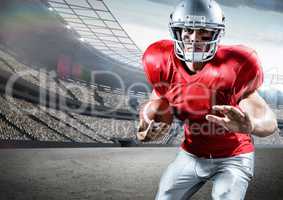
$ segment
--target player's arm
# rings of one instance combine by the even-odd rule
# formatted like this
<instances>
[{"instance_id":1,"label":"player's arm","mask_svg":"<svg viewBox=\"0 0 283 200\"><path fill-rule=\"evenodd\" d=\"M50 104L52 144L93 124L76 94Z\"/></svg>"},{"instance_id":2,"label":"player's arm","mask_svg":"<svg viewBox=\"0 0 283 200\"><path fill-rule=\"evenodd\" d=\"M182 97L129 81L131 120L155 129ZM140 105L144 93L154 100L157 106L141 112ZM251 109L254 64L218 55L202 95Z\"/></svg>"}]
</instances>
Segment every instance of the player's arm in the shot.
<instances>
[{"instance_id":1,"label":"player's arm","mask_svg":"<svg viewBox=\"0 0 283 200\"><path fill-rule=\"evenodd\" d=\"M252 134L253 134L260 137L264 137L268 136L272 134L278 129L276 116L275 115L269 106L264 100L258 93L259 92L254 92L246 98L241 100L239 104L240 108L248 115L251 121L252 127L251 135Z\"/></svg>"},{"instance_id":2,"label":"player's arm","mask_svg":"<svg viewBox=\"0 0 283 200\"><path fill-rule=\"evenodd\" d=\"M147 130L150 123L149 121L145 119L141 113L139 118L138 133L138 139L142 139L143 138L139 136L144 136L145 134L146 128ZM160 99L160 97L156 94L154 90L153 90L150 96L148 101L147 102L146 101L144 105L150 101L154 99ZM142 106L140 113L141 111L142 113L143 108Z\"/></svg>"},{"instance_id":3,"label":"player's arm","mask_svg":"<svg viewBox=\"0 0 283 200\"><path fill-rule=\"evenodd\" d=\"M240 65L235 65L237 76L234 82L233 87L233 94L232 99L237 102L240 108L234 107L229 105L215 106L214 105L213 109L222 113L225 117L214 116L216 115L209 115L205 117L209 120L215 122L221 125L229 131L234 132L249 133L260 137L264 137L270 135L276 131L277 127L277 121L275 115L265 101L258 94L257 90L263 83L263 73L259 59L255 51L247 51L243 48L238 55L244 55L245 62L243 63L239 60Z\"/></svg>"},{"instance_id":4,"label":"player's arm","mask_svg":"<svg viewBox=\"0 0 283 200\"><path fill-rule=\"evenodd\" d=\"M225 116L221 117L214 115L209 114L205 118L210 121L218 124L224 127L227 131L234 132L240 132L244 133L251 134L261 137L265 137L270 135L274 133L277 129L277 121L275 116L273 112L268 105L259 95L256 91L247 97L243 99L239 102L239 106L241 110L233 106L227 105L219 105L213 106L213 110L220 112Z\"/></svg>"},{"instance_id":5,"label":"player's arm","mask_svg":"<svg viewBox=\"0 0 283 200\"><path fill-rule=\"evenodd\" d=\"M150 96L150 100L159 99L161 99L161 97L156 94L155 90L152 90L152 92Z\"/></svg>"},{"instance_id":6,"label":"player's arm","mask_svg":"<svg viewBox=\"0 0 283 200\"><path fill-rule=\"evenodd\" d=\"M169 78L172 77L169 73L173 72L169 68L172 66L168 64L168 57L171 53L168 47L173 44L162 40L163 41L158 41L150 45L145 51L142 57L142 62L145 74L146 79L153 89L152 93L150 97L150 101L155 100L161 99L164 97L168 90L170 82ZM140 125L138 129L138 136L137 134L139 140L150 140L152 135L157 137L161 135L162 137L162 133L166 133L169 125L162 122L156 122L148 120L143 119L144 117L140 114Z\"/></svg>"},{"instance_id":7,"label":"player's arm","mask_svg":"<svg viewBox=\"0 0 283 200\"><path fill-rule=\"evenodd\" d=\"M157 139L163 136L169 130L170 126L170 125L161 122L157 123L152 120L150 121L146 121L145 117L142 116L144 115L141 115L139 121L137 136L137 139L141 141L147 141ZM150 96L149 101L157 99L161 99L162 98L158 96L154 90L153 90Z\"/></svg>"}]
</instances>

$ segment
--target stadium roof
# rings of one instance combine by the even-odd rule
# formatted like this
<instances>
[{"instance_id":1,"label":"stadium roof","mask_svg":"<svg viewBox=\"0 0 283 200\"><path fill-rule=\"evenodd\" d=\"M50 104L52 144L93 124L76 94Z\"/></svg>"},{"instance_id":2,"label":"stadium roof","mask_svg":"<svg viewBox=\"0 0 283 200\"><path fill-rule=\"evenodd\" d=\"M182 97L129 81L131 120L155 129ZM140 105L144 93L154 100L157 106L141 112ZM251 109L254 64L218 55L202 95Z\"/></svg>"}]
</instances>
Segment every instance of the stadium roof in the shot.
<instances>
[{"instance_id":1,"label":"stadium roof","mask_svg":"<svg viewBox=\"0 0 283 200\"><path fill-rule=\"evenodd\" d=\"M109 9L105 3L101 0L48 0L49 10L58 13L62 17L67 28L75 32L78 36L81 41L86 43L90 45L104 54L112 58L131 66L141 68L140 56L141 58L141 51L135 43L129 36Z\"/></svg>"}]
</instances>

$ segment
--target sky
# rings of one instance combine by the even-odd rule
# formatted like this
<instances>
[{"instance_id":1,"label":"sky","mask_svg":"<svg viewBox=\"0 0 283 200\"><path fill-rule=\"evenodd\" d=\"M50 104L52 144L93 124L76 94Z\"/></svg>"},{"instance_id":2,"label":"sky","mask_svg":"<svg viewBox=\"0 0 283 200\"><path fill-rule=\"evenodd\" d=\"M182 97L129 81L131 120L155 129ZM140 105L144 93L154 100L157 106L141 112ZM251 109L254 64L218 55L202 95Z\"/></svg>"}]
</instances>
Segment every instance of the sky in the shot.
<instances>
[{"instance_id":1,"label":"sky","mask_svg":"<svg viewBox=\"0 0 283 200\"><path fill-rule=\"evenodd\" d=\"M241 0L217 0L217 2L221 5L232 7L236 7L245 6L258 9L275 11L276 12L282 12L283 10L283 4L282 0ZM176 0L148 0L150 1L159 3L163 4L167 4L171 5L171 4L176 2Z\"/></svg>"},{"instance_id":2,"label":"sky","mask_svg":"<svg viewBox=\"0 0 283 200\"><path fill-rule=\"evenodd\" d=\"M239 4L221 6L224 12L226 19L226 33L221 42L223 44L240 44L248 46L256 50L261 61L263 69L265 73L276 72L283 75L283 65L281 68L281 58L283 58L283 28L282 23L283 17L283 13L278 10L283 4L278 4L277 8L269 6L265 2L258 5L246 5L243 0ZM104 1L123 27L142 50L145 50L148 45L155 41L162 39L169 39L170 35L168 29L168 24L169 14L173 11L174 7L173 0L140 0L136 1L130 0L104 0ZM270 3L274 5L275 0L271 0ZM257 0L258 3L262 2L261 0ZM263 9L265 5L267 9Z\"/></svg>"}]
</instances>

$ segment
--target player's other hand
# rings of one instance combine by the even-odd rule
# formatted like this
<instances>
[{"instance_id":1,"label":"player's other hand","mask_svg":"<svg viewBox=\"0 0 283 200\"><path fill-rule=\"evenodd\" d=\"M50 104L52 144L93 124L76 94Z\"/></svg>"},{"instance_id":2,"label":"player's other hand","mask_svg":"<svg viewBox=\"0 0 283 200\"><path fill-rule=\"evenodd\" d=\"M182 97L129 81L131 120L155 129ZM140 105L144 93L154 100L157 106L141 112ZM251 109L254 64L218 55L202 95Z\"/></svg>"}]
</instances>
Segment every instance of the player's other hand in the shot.
<instances>
[{"instance_id":1,"label":"player's other hand","mask_svg":"<svg viewBox=\"0 0 283 200\"><path fill-rule=\"evenodd\" d=\"M233 106L227 105L216 105L211 108L215 111L217 111L224 115L224 117L220 117L215 115L210 114L206 115L206 119L209 121L216 123L224 127L227 131L232 132L252 133L253 129L254 129L254 125L251 119L248 114L243 112L237 108Z\"/></svg>"},{"instance_id":2,"label":"player's other hand","mask_svg":"<svg viewBox=\"0 0 283 200\"><path fill-rule=\"evenodd\" d=\"M170 125L167 124L162 122L156 122L153 120L152 120L148 123L147 124L144 120L140 120L140 123L138 129L137 135L137 139L140 141L150 141L157 140L161 138L167 133L170 128Z\"/></svg>"}]
</instances>

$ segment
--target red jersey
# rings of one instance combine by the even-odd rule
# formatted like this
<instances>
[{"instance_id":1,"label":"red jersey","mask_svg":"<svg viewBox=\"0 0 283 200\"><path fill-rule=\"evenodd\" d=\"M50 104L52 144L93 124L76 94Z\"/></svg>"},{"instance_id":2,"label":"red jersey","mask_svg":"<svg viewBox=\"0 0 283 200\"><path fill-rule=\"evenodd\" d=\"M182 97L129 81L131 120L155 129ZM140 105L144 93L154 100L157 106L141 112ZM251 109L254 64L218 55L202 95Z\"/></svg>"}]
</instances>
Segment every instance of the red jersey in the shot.
<instances>
[{"instance_id":1,"label":"red jersey","mask_svg":"<svg viewBox=\"0 0 283 200\"><path fill-rule=\"evenodd\" d=\"M211 114L222 115L212 111L212 105L230 105L238 107L240 100L252 93L263 83L263 73L255 51L239 45L229 46L219 45L217 52L212 60L206 62L202 70L195 74L190 74L185 63L176 57L174 51L174 43L170 40L161 40L149 46L145 52L142 59L145 73L148 81L158 95L166 98L175 112L176 117L184 122L184 131L185 137L182 143L182 147L187 151L200 157L212 157L216 158L234 156L243 153L253 152L254 148L252 137L248 134L236 132L228 132L222 127L205 119L205 114Z\"/></svg>"}]
</instances>

